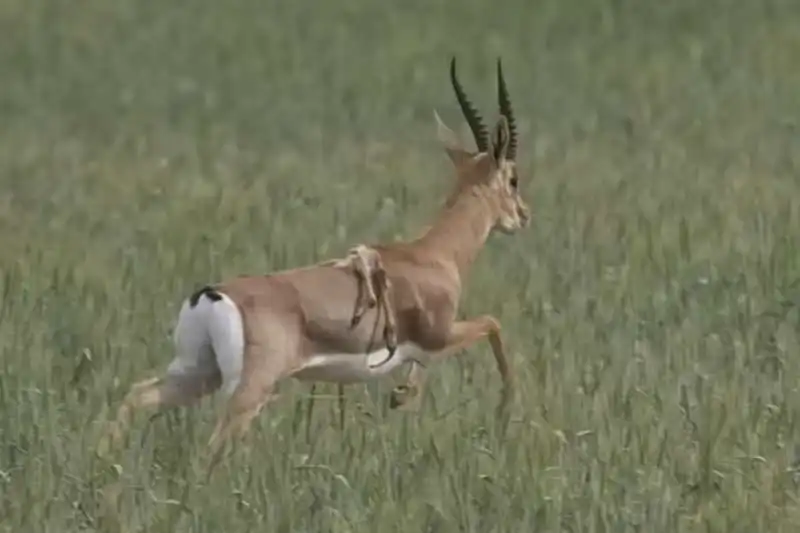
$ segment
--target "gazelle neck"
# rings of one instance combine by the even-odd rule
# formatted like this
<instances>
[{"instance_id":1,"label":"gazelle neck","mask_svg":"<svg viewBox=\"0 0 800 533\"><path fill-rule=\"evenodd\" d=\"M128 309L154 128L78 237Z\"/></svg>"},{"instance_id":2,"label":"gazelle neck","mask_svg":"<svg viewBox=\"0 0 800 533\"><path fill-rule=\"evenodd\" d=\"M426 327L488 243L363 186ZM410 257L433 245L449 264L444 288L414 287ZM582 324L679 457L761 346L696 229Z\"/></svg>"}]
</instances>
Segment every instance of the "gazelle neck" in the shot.
<instances>
[{"instance_id":1,"label":"gazelle neck","mask_svg":"<svg viewBox=\"0 0 800 533\"><path fill-rule=\"evenodd\" d=\"M416 241L417 245L423 247L431 253L451 261L455 264L462 279L468 274L469 269L486 241L494 224L494 217L490 207L477 190L469 188L459 192L455 198L444 207L431 227Z\"/></svg>"}]
</instances>

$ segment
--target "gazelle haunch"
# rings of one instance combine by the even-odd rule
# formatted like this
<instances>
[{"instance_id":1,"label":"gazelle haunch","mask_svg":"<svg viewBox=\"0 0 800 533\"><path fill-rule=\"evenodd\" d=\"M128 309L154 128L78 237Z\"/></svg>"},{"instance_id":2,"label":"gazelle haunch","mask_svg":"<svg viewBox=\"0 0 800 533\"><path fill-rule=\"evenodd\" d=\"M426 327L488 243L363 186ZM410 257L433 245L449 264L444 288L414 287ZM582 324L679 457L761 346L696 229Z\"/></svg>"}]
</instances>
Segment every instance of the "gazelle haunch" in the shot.
<instances>
[{"instance_id":1,"label":"gazelle haunch","mask_svg":"<svg viewBox=\"0 0 800 533\"><path fill-rule=\"evenodd\" d=\"M456 320L462 287L471 265L493 230L511 234L529 223L529 210L521 198L515 161L517 142L515 123L498 59L499 117L490 135L456 79L454 58L449 71L457 99L476 140L476 152L460 146L455 134L437 118L440 137L456 172L450 195L431 226L416 240L368 246L377 252L391 287L391 306L396 323L397 348L391 357L385 338L375 339L374 331L383 331L386 319L379 306L367 310L359 323L352 325L353 309L359 300L361 279L350 270L330 262L263 275L239 277L200 289L182 303L174 333L176 355L163 376L137 383L125 398L109 431L107 445L118 441L135 408L185 406L220 388L228 398L209 442L211 453L209 476L229 440L242 435L263 406L270 400L279 381L289 378L313 382L354 383L384 377L402 365L417 361L423 364L439 361L487 336L503 381L509 387L511 376L501 340L499 321L489 314L468 320ZM422 378L411 375L409 381L413 387Z\"/></svg>"}]
</instances>

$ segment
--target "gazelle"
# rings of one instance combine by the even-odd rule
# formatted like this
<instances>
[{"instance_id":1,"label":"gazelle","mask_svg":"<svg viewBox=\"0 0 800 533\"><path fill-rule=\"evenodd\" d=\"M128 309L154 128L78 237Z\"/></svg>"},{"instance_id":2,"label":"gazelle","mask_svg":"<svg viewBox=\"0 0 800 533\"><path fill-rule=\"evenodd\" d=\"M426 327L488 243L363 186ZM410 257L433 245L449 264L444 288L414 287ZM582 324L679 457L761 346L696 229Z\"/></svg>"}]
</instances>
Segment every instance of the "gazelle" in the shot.
<instances>
[{"instance_id":1,"label":"gazelle","mask_svg":"<svg viewBox=\"0 0 800 533\"><path fill-rule=\"evenodd\" d=\"M278 382L288 377L314 382L354 383L383 377L407 362L437 362L487 336L507 391L512 382L501 339L499 321L488 314L464 321L456 320L462 286L474 259L494 229L509 234L529 224L529 210L520 195L516 165L517 133L500 61L496 62L500 116L490 134L458 81L454 57L450 65L450 76L457 100L474 136L478 151L465 149L454 134L435 114L440 138L455 169L455 184L438 216L424 234L414 240L368 246L377 253L392 288L387 295L396 321L397 349L391 356L385 340L373 334L386 326L380 305L365 311L363 320L353 326L353 308L358 304L364 281L334 261L258 276L239 277L198 290L183 302L174 332L176 355L163 376L136 383L120 407L108 434L109 444L118 441L135 408L185 406L220 388L229 397L208 443L212 453L209 476L230 438L241 436L272 395ZM422 371L415 364L403 393L422 386Z\"/></svg>"}]
</instances>

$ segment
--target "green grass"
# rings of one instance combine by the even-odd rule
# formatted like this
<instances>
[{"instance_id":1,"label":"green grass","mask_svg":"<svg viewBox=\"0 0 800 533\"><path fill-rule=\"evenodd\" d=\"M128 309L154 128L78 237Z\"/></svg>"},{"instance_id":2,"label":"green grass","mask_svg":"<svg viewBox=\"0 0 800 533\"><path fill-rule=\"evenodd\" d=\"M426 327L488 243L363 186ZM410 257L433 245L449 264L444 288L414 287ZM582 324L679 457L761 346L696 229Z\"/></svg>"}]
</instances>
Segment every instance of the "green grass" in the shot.
<instances>
[{"instance_id":1,"label":"green grass","mask_svg":"<svg viewBox=\"0 0 800 533\"><path fill-rule=\"evenodd\" d=\"M607 0L409 1L392 6L363 0L311 1L0 0L0 531L7 532L136 531L527 532L796 531L800 524L800 246L800 4L790 0ZM353 243L412 235L431 219L449 185L452 170L435 138L433 109L464 132L447 79L447 62L457 52L464 84L488 117L495 117L494 58L501 54L520 125L524 192L535 214L532 227L514 237L490 240L466 288L464 315L492 313L501 320L518 382L511 423L502 433L493 422L500 385L487 344L434 368L421 413L389 412L386 399L393 382L348 387L348 427L339 433L335 402L325 401L313 412L311 443L303 432L308 386L288 382L208 487L203 485L206 448L219 400L148 422L140 415L116 464L102 463L91 454L102 425L133 382L163 369L171 357L169 336L181 298L204 282L294 266L343 253Z\"/></svg>"}]
</instances>

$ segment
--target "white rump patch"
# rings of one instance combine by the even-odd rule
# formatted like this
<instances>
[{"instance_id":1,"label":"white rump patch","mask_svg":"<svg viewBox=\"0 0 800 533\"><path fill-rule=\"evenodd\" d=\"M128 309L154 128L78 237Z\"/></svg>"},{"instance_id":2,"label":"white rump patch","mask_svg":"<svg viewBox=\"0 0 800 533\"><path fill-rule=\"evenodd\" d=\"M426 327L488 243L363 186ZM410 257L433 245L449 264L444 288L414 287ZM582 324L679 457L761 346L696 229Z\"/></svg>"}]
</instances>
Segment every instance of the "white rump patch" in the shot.
<instances>
[{"instance_id":1,"label":"white rump patch","mask_svg":"<svg viewBox=\"0 0 800 533\"><path fill-rule=\"evenodd\" d=\"M212 372L219 368L222 378L222 391L229 396L239 384L243 367L244 333L241 315L235 303L225 294L218 292L222 299L214 302L206 294L200 297L196 306L192 308L188 300L183 303L174 332L174 338L177 354L168 369L168 374L192 374Z\"/></svg>"}]
</instances>

